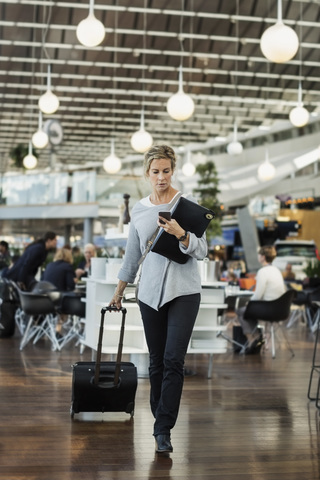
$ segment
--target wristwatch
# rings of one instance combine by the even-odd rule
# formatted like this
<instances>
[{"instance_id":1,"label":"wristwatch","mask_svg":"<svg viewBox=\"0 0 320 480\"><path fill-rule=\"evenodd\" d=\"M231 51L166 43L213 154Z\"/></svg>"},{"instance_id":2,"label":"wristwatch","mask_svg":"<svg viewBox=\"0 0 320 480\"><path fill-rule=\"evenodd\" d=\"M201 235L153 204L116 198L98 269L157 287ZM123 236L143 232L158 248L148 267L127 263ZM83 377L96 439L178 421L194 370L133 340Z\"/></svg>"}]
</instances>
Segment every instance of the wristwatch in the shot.
<instances>
[{"instance_id":1,"label":"wristwatch","mask_svg":"<svg viewBox=\"0 0 320 480\"><path fill-rule=\"evenodd\" d=\"M178 241L185 241L187 239L188 233L186 230L185 232L182 236L178 238Z\"/></svg>"}]
</instances>

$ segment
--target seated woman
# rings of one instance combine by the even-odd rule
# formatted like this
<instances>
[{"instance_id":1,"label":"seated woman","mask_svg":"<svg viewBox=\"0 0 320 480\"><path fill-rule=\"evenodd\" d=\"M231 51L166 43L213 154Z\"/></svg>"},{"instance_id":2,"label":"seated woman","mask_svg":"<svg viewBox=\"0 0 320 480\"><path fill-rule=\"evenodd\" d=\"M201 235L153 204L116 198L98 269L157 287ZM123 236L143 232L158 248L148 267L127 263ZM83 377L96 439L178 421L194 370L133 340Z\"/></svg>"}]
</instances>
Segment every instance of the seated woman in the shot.
<instances>
[{"instance_id":1,"label":"seated woman","mask_svg":"<svg viewBox=\"0 0 320 480\"><path fill-rule=\"evenodd\" d=\"M42 280L49 282L55 286L58 291L63 293L73 291L75 287L77 279L72 265L73 261L71 250L67 248L61 248L56 253L52 262L49 262L42 276ZM62 339L62 324L67 320L67 315L60 314L58 323L56 327L56 334L58 339ZM59 305L61 302L63 297L59 296Z\"/></svg>"},{"instance_id":2,"label":"seated woman","mask_svg":"<svg viewBox=\"0 0 320 480\"><path fill-rule=\"evenodd\" d=\"M264 300L270 301L278 298L285 293L286 289L285 283L281 271L276 267L272 265L272 262L276 256L276 249L272 246L264 246L259 249L258 256L259 263L263 266L258 271L256 277L256 285L255 292L249 301ZM244 320L244 315L246 307L244 306L236 311L244 334L245 334L248 340L248 346L245 353L259 353L263 342L261 335L257 327L258 325L258 320Z\"/></svg>"},{"instance_id":3,"label":"seated woman","mask_svg":"<svg viewBox=\"0 0 320 480\"><path fill-rule=\"evenodd\" d=\"M89 244L85 245L84 252L84 260L80 262L75 272L78 279L82 277L86 277L91 271L91 259L92 257L96 257L96 249L94 245L89 243Z\"/></svg>"},{"instance_id":4,"label":"seated woman","mask_svg":"<svg viewBox=\"0 0 320 480\"><path fill-rule=\"evenodd\" d=\"M58 290L62 292L72 291L75 289L76 281L76 276L72 265L73 261L72 253L69 249L65 248L60 248L56 253L54 257L53 262L49 262L42 276L42 280L47 281L53 284L56 288Z\"/></svg>"}]
</instances>

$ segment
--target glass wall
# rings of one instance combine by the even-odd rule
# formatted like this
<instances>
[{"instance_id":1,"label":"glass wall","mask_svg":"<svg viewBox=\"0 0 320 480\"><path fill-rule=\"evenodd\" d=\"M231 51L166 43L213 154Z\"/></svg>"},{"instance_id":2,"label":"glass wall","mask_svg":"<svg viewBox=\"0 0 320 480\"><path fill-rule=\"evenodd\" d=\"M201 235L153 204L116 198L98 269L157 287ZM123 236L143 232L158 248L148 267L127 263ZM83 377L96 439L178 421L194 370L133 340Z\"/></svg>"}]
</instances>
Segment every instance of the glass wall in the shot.
<instances>
[{"instance_id":1,"label":"glass wall","mask_svg":"<svg viewBox=\"0 0 320 480\"><path fill-rule=\"evenodd\" d=\"M42 173L31 175L5 175L0 178L0 203L7 206L30 205L36 205L57 204L69 202L76 203L94 202L96 198L95 191L96 176L95 172L76 172L71 175L68 173L52 173L48 174Z\"/></svg>"}]
</instances>

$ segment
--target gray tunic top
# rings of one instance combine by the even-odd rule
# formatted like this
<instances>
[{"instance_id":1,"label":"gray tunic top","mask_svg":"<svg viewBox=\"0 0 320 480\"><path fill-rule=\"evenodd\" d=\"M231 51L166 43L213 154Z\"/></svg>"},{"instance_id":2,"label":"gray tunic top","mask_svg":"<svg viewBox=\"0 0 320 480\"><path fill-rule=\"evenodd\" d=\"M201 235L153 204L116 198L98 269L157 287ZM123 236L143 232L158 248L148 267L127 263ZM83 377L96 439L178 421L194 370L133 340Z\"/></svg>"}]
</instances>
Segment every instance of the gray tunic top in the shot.
<instances>
[{"instance_id":1,"label":"gray tunic top","mask_svg":"<svg viewBox=\"0 0 320 480\"><path fill-rule=\"evenodd\" d=\"M168 302L179 296L200 293L201 289L201 281L196 260L201 260L207 255L207 245L205 233L200 239L194 234L189 231L189 245L187 249L181 242L178 248L190 258L185 264L179 264L151 251L147 255L142 265L139 292L139 300L157 310ZM138 262L146 247L148 239L152 237L157 227L158 212L169 210L169 204L152 205L148 197L139 201L132 209L130 226L124 261L118 275L118 279L130 283L134 283L139 266ZM188 200L195 201L193 196L187 195Z\"/></svg>"}]
</instances>

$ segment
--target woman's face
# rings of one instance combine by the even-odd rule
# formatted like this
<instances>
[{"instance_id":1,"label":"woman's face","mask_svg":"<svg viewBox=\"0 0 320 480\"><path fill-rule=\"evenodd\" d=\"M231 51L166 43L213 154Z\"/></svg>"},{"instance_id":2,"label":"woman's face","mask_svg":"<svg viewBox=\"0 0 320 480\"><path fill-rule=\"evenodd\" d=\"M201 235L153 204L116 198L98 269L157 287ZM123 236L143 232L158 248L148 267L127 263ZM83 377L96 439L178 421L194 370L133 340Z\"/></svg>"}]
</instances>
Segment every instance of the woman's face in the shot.
<instances>
[{"instance_id":1,"label":"woman's face","mask_svg":"<svg viewBox=\"0 0 320 480\"><path fill-rule=\"evenodd\" d=\"M95 252L94 251L91 247L86 247L84 253L85 258L88 263L90 261L92 257L94 257Z\"/></svg>"},{"instance_id":2,"label":"woman's face","mask_svg":"<svg viewBox=\"0 0 320 480\"><path fill-rule=\"evenodd\" d=\"M150 180L153 189L160 193L166 191L170 186L173 173L171 166L171 161L168 159L155 159L150 163L150 168L147 174Z\"/></svg>"}]
</instances>

